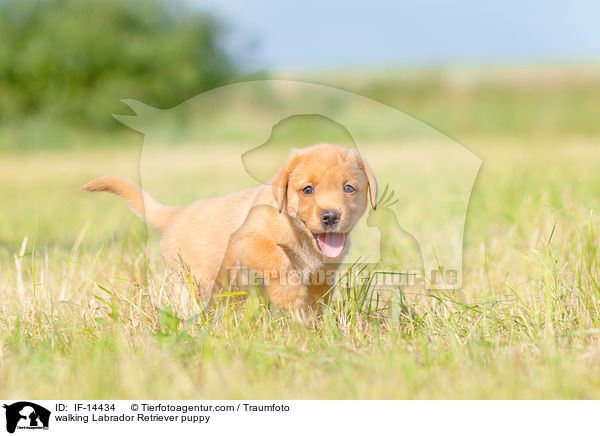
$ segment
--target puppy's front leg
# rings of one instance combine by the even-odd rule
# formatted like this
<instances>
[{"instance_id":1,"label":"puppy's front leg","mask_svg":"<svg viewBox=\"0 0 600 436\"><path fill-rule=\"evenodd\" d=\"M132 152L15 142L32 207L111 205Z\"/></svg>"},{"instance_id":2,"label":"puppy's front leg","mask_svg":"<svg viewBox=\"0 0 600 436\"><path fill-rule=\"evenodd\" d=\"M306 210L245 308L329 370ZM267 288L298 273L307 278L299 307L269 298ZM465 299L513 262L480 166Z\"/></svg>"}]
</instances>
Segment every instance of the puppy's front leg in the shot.
<instances>
[{"instance_id":1,"label":"puppy's front leg","mask_svg":"<svg viewBox=\"0 0 600 436\"><path fill-rule=\"evenodd\" d=\"M256 234L238 234L230 246L233 250L225 256L229 268L241 267L247 268L259 277L266 287L271 302L280 308L285 309L302 310L310 308L309 294L304 279L294 267L290 259L282 248L274 241Z\"/></svg>"}]
</instances>

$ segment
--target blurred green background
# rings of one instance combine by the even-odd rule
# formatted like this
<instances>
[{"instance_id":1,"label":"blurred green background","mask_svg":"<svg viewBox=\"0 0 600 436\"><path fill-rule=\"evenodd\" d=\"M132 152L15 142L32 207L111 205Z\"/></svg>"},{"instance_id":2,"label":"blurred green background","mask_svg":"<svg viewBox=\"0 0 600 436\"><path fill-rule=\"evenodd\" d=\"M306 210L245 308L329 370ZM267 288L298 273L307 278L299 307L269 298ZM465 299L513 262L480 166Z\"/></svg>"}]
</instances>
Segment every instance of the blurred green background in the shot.
<instances>
[{"instance_id":1,"label":"blurred green background","mask_svg":"<svg viewBox=\"0 0 600 436\"><path fill-rule=\"evenodd\" d=\"M0 115L2 126L1 147L21 149L72 145L74 133L109 135L122 127L110 114L124 110L120 98L134 97L156 107L171 107L196 94L231 81L238 70L235 59L223 49L223 40L228 27L220 20L209 13L192 9L189 4L178 1L138 0L124 2L116 0L0 0Z\"/></svg>"},{"instance_id":2,"label":"blurred green background","mask_svg":"<svg viewBox=\"0 0 600 436\"><path fill-rule=\"evenodd\" d=\"M132 114L120 99L132 98L158 108L170 108L202 92L228 83L268 77L312 81L345 89L386 103L411 115L459 141L478 136L519 137L593 136L600 133L597 117L600 110L600 67L592 63L534 63L518 66L437 64L382 68L341 68L337 71L268 71L269 63L260 61L260 48L249 35L235 51L227 44L237 26L214 7L181 1L135 0L124 2L114 0L0 0L0 150L21 150L47 148L115 145L140 140L112 117L113 113Z\"/></svg>"}]
</instances>

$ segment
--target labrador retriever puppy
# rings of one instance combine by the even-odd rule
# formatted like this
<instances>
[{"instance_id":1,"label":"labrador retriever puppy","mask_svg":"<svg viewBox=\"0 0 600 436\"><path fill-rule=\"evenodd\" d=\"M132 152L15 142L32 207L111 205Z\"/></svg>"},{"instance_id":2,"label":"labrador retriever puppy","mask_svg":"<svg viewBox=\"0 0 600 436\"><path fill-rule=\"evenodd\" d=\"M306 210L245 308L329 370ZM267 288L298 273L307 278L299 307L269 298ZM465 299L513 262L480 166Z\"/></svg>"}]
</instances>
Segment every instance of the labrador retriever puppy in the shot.
<instances>
[{"instance_id":1,"label":"labrador retriever puppy","mask_svg":"<svg viewBox=\"0 0 600 436\"><path fill-rule=\"evenodd\" d=\"M161 251L168 268L175 269L184 264L188 266L198 285L199 298L210 300L218 289L244 289L257 282L267 293L272 303L283 309L311 310L318 301L328 300L335 274L349 247L349 234L366 209L369 198L372 209L376 208L377 191L375 178L357 150L329 144L321 144L293 151L271 180L266 184L222 197L200 200L183 207L166 206L157 202L134 183L119 177L100 177L81 187L88 191L107 191L120 195L140 217L162 232Z\"/></svg>"}]
</instances>

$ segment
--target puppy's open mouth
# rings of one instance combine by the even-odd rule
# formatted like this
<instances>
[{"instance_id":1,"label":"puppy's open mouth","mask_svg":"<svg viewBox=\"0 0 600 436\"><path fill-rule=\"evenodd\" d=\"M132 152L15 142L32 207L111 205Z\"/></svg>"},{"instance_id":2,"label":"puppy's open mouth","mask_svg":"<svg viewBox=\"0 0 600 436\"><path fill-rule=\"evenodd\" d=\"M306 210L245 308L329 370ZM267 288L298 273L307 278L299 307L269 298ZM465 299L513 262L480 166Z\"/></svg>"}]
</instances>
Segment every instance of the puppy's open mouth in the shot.
<instances>
[{"instance_id":1,"label":"puppy's open mouth","mask_svg":"<svg viewBox=\"0 0 600 436\"><path fill-rule=\"evenodd\" d=\"M345 243L346 235L345 233L332 233L312 233L315 239L318 246L325 256L332 258L338 257L342 252L344 248Z\"/></svg>"}]
</instances>

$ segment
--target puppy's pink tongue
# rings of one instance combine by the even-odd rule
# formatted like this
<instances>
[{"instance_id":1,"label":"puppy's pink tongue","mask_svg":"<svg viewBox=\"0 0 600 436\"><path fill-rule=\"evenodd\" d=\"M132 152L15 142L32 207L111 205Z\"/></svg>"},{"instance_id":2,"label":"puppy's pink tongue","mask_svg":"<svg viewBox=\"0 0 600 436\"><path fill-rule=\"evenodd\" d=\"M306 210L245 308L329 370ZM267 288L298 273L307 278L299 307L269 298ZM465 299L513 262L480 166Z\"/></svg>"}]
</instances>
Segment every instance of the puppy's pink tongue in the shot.
<instances>
[{"instance_id":1,"label":"puppy's pink tongue","mask_svg":"<svg viewBox=\"0 0 600 436\"><path fill-rule=\"evenodd\" d=\"M319 246L324 254L328 257L333 258L338 257L341 253L344 247L345 239L345 233L322 233L318 235L318 240Z\"/></svg>"}]
</instances>

